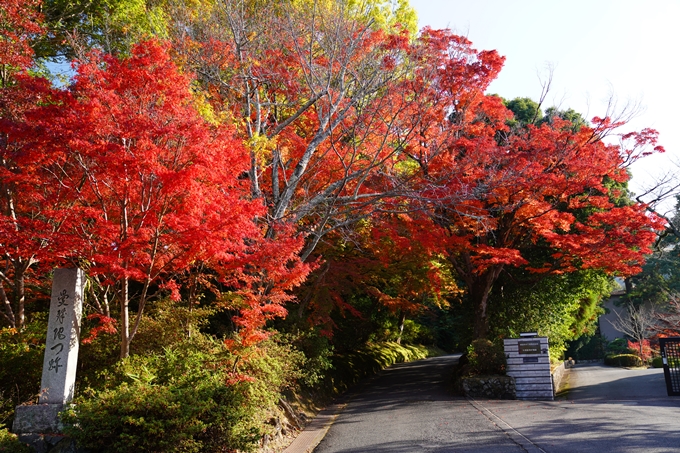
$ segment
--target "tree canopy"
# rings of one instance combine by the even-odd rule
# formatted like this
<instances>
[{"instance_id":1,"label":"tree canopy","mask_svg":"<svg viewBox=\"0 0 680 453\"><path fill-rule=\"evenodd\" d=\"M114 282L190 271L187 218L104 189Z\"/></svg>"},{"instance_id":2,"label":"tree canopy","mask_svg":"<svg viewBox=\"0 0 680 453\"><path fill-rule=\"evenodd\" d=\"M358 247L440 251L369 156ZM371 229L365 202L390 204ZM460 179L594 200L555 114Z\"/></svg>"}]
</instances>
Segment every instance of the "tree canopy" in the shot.
<instances>
[{"instance_id":1,"label":"tree canopy","mask_svg":"<svg viewBox=\"0 0 680 453\"><path fill-rule=\"evenodd\" d=\"M573 288L588 280L597 291L575 290L554 313L570 330L581 331L607 275L627 276L638 273L662 223L640 203L624 202L629 163L650 152L663 152L652 129L620 135L619 145L606 140L624 125L607 116L586 121L574 110L546 109L527 97L506 101L485 91L503 67L504 58L492 50L477 51L469 40L448 30L414 30L414 13L407 1L293 1L231 0L182 3L129 0L98 2L45 1L42 17L35 2L11 0L0 17L5 34L0 51L3 67L13 69L3 80L1 112L3 270L1 291L8 323L16 326L26 297L25 284L59 263L79 264L91 271L93 311L110 320L110 305L117 307L122 356L127 355L146 303L168 297L194 304L209 301L230 313L231 346L264 340L272 319L286 316L293 300L308 308L309 282L323 282L324 271L353 280L347 287L325 286L328 312L349 307L356 293L378 301L398 318L441 309L464 297L474 313L474 338L490 335L490 313L512 313L499 291L518 277L526 284L554 275L553 284ZM36 63L29 42L41 57L73 57L74 77L61 88L26 70ZM326 331L330 317L306 309L310 324Z\"/></svg>"}]
</instances>

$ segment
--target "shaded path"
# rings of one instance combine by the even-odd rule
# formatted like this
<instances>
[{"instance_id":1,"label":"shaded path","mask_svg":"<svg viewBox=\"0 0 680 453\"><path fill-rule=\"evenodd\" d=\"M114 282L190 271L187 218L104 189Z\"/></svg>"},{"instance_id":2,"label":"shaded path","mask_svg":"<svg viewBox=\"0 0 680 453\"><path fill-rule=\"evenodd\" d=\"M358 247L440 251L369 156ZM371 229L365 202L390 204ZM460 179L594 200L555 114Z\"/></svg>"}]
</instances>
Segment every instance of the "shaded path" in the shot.
<instances>
[{"instance_id":1,"label":"shaded path","mask_svg":"<svg viewBox=\"0 0 680 453\"><path fill-rule=\"evenodd\" d=\"M439 452L466 452L517 453L523 450L466 399L453 397L447 390L448 372L459 356L447 356L394 366L384 371L364 387L347 405L344 411L340 414L324 439L314 451L318 453L356 453L363 452L388 453Z\"/></svg>"}]
</instances>

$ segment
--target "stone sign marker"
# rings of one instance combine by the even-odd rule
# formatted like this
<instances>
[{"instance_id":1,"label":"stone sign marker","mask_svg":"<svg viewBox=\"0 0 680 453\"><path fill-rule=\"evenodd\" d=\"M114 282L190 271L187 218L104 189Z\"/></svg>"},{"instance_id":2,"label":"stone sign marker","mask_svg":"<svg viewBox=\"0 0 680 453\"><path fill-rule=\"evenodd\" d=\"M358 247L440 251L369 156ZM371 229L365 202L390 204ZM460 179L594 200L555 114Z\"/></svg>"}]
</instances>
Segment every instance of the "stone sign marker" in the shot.
<instances>
[{"instance_id":1,"label":"stone sign marker","mask_svg":"<svg viewBox=\"0 0 680 453\"><path fill-rule=\"evenodd\" d=\"M60 404L66 404L73 399L79 344L84 278L84 272L80 269L55 269L54 274L46 345L43 366L43 370L39 403Z\"/></svg>"},{"instance_id":2,"label":"stone sign marker","mask_svg":"<svg viewBox=\"0 0 680 453\"><path fill-rule=\"evenodd\" d=\"M507 365L506 374L515 378L516 398L522 400L554 400L554 393L548 349L548 337L531 337L516 339L505 339L504 343Z\"/></svg>"},{"instance_id":3,"label":"stone sign marker","mask_svg":"<svg viewBox=\"0 0 680 453\"><path fill-rule=\"evenodd\" d=\"M39 402L37 405L20 406L16 408L15 419L12 431L18 434L55 433L59 431L58 412L62 410L64 405L73 400L80 332L80 324L82 312L83 292L85 280L83 270L77 269L58 269L54 271L48 327Z\"/></svg>"}]
</instances>

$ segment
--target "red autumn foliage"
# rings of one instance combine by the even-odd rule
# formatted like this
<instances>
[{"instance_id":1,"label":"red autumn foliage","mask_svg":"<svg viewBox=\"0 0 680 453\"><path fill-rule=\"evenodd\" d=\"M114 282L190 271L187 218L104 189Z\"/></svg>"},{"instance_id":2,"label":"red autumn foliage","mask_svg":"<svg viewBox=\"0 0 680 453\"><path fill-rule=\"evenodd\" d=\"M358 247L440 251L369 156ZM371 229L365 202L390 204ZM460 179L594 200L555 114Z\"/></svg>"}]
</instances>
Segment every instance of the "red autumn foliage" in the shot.
<instances>
[{"instance_id":1,"label":"red autumn foliage","mask_svg":"<svg viewBox=\"0 0 680 453\"><path fill-rule=\"evenodd\" d=\"M93 53L78 65L74 83L69 89L55 93L53 102L29 112L25 131L36 131L34 140L22 150L35 156L50 156L48 161L35 160L42 170L43 185L65 188L68 198L69 212L80 220L67 228L68 236L76 240L62 254L79 263L86 263L91 276L100 276L105 291L112 291L120 305L121 356L127 355L146 303L157 289L164 290L174 299L179 298L181 272L200 262L219 271L247 301L258 300L244 308L239 324L248 336L257 334L268 318L285 314L281 304L287 299L286 292L305 277L308 267L297 260L301 240L283 234L275 246L262 239L262 232L255 219L265 212L261 203L248 197L248 183L241 178L249 163L248 154L229 126L214 127L201 118L194 107L189 75L181 74L169 58L167 46L149 41L136 45L127 59ZM133 280L141 285L136 320L132 325L128 319L128 307L133 295L128 287ZM262 273L275 289L255 288L253 281Z\"/></svg>"},{"instance_id":2,"label":"red autumn foliage","mask_svg":"<svg viewBox=\"0 0 680 453\"><path fill-rule=\"evenodd\" d=\"M38 11L40 0L4 0L0 9L0 66L6 65L18 69L28 68L33 62L33 52L30 46L31 39L44 31L40 23L41 17Z\"/></svg>"},{"instance_id":3,"label":"red autumn foliage","mask_svg":"<svg viewBox=\"0 0 680 453\"><path fill-rule=\"evenodd\" d=\"M650 344L650 341L645 339L642 343L635 341L628 340L627 344L629 349L637 351L635 352L640 358L644 362L650 361L655 352Z\"/></svg>"},{"instance_id":4,"label":"red autumn foliage","mask_svg":"<svg viewBox=\"0 0 680 453\"><path fill-rule=\"evenodd\" d=\"M575 132L566 121L557 120L539 127L532 125L518 131L508 131L500 121L508 117L495 102L477 104L475 120L449 141L444 157L429 165L429 178L423 180L423 196L433 207L430 215L440 227L435 233L445 252L465 283L476 310L475 336L485 337L488 326L486 302L494 283L505 266L524 267L535 273L560 273L583 269L599 269L611 274L627 276L638 272L663 221L647 214L642 204L616 204L620 190L615 188L628 180L625 164L631 158L644 154L648 148L656 148L656 134L648 131L623 138L635 141L629 149L605 143L601 138L615 127L605 119ZM542 262L531 262L523 253L524 249L551 251Z\"/></svg>"},{"instance_id":5,"label":"red autumn foliage","mask_svg":"<svg viewBox=\"0 0 680 453\"><path fill-rule=\"evenodd\" d=\"M104 333L112 335L118 333L116 326L116 319L97 313L92 313L87 316L87 320L96 321L97 325L90 330L87 335L81 339L82 344L91 344L100 334Z\"/></svg>"},{"instance_id":6,"label":"red autumn foliage","mask_svg":"<svg viewBox=\"0 0 680 453\"><path fill-rule=\"evenodd\" d=\"M594 118L592 127L584 126L577 130L567 121L555 118L549 123L510 129L506 123L513 116L497 96L485 96L484 91L502 67L503 59L494 52L476 52L466 39L442 31L426 30L412 51L421 58L412 78L403 83L418 94L418 102L411 105L407 120L417 122L400 124L403 130L414 130L413 134L404 141L403 152L418 167L398 176L409 176L408 204L400 197L391 198L383 209L413 211L414 224L432 222L429 241L437 245L438 252L447 256L465 286L476 311L475 337L485 337L488 327L486 303L495 282L505 266L522 267L536 274L571 272L578 269L599 269L611 274L627 276L637 272L664 222L645 213L645 205L619 203L623 186L629 178L626 168L631 162L652 152L664 152L657 142L657 133L649 128L637 133L620 134L620 145L610 144L603 139L624 125L609 118ZM545 255L541 261L536 260L536 253Z\"/></svg>"}]
</instances>

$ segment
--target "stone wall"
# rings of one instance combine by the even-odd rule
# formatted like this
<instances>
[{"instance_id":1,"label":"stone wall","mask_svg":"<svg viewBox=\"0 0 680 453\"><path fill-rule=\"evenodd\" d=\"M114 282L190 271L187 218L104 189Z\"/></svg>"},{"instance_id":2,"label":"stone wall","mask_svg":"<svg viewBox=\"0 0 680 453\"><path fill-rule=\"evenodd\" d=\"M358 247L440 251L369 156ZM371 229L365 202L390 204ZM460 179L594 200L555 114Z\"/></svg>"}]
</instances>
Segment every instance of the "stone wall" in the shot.
<instances>
[{"instance_id":1,"label":"stone wall","mask_svg":"<svg viewBox=\"0 0 680 453\"><path fill-rule=\"evenodd\" d=\"M561 362L558 366L552 369L552 373L553 385L555 394L559 393L562 388L566 383L566 378L568 371L565 365L565 362Z\"/></svg>"},{"instance_id":2,"label":"stone wall","mask_svg":"<svg viewBox=\"0 0 680 453\"><path fill-rule=\"evenodd\" d=\"M507 376L495 376L479 376L464 378L461 381L462 388L465 395L471 397L495 399L516 399L515 381L513 377Z\"/></svg>"}]
</instances>

